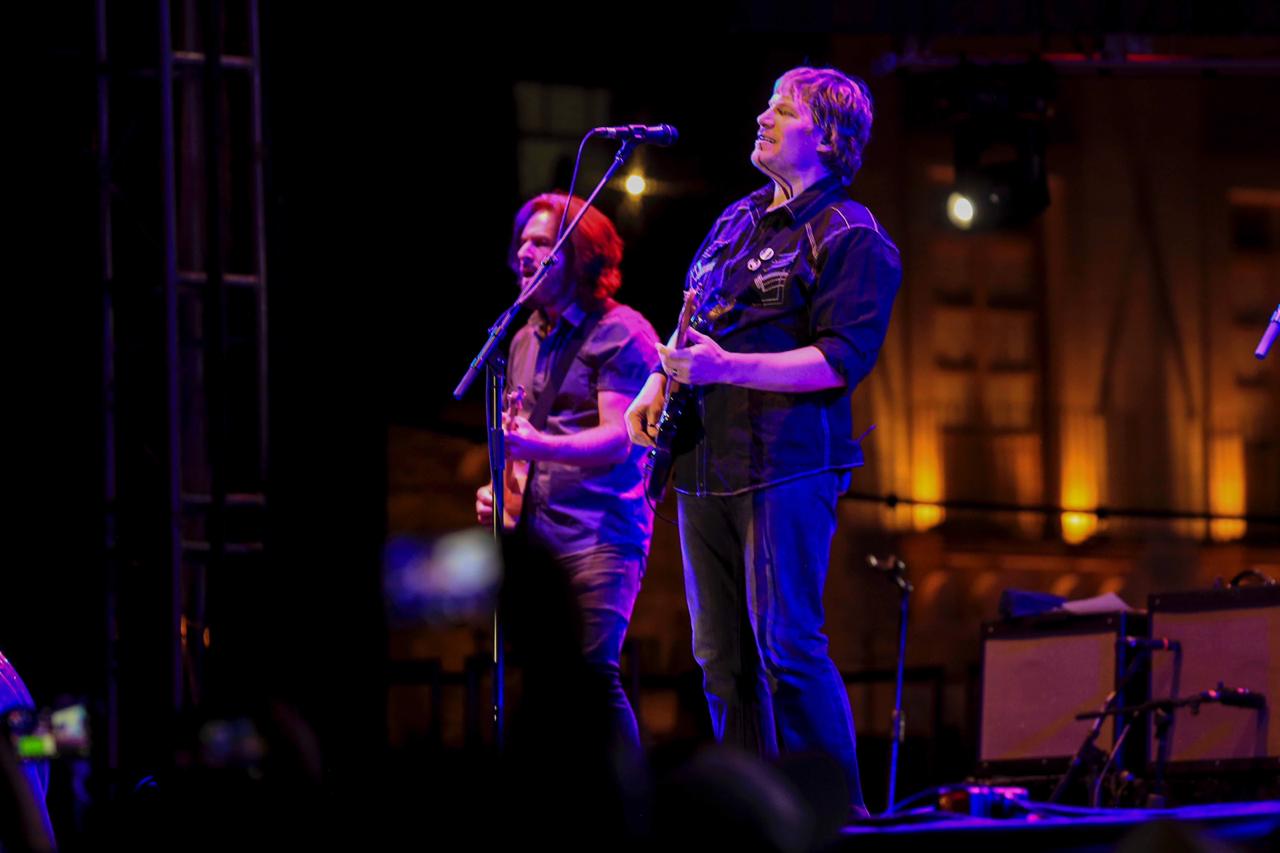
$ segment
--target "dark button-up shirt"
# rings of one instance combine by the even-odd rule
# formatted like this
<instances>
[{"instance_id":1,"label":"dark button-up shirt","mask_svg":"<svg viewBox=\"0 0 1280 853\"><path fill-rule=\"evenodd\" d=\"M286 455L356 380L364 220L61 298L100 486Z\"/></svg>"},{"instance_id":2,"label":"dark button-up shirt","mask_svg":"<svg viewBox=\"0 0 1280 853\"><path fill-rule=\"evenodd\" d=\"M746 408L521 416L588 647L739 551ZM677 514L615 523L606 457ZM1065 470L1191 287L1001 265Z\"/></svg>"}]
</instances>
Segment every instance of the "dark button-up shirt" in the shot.
<instances>
[{"instance_id":1,"label":"dark button-up shirt","mask_svg":"<svg viewBox=\"0 0 1280 853\"><path fill-rule=\"evenodd\" d=\"M633 445L624 464L586 467L554 462L535 462L525 495L521 520L529 536L556 556L575 555L602 545L632 546L647 552L654 518L645 498L643 469L644 449ZM632 397L638 393L657 361L655 345L658 336L649 322L635 310L611 300L569 367L551 408L543 431L555 436L576 433L599 425L598 392L611 391ZM555 362L586 317L576 305L564 311L556 325L548 330L542 312L535 312L514 337L509 351L508 387L525 386L526 394L521 414L529 417L545 389Z\"/></svg>"},{"instance_id":2,"label":"dark button-up shirt","mask_svg":"<svg viewBox=\"0 0 1280 853\"><path fill-rule=\"evenodd\" d=\"M814 345L845 382L841 388L811 393L776 393L723 384L698 387L691 415L701 436L694 447L675 460L676 491L698 495L730 495L824 471L849 469L863 464L862 450L852 434L851 391L872 369L882 343L902 274L897 247L864 206L852 200L839 180L833 177L818 183L771 212L772 184L729 206L719 217L696 254L685 286L701 287L708 296L693 325L731 352L783 352Z\"/></svg>"}]
</instances>

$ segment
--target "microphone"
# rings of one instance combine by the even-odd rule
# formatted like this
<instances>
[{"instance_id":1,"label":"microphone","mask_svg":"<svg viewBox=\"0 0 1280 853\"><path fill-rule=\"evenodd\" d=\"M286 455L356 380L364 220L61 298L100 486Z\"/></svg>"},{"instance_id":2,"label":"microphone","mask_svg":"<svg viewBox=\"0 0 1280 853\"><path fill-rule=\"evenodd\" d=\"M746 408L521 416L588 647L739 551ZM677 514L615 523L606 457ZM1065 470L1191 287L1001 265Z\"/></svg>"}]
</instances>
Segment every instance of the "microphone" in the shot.
<instances>
[{"instance_id":1,"label":"microphone","mask_svg":"<svg viewBox=\"0 0 1280 853\"><path fill-rule=\"evenodd\" d=\"M630 125L597 127L591 131L591 135L604 137L610 139L627 139L638 143L645 142L665 146L675 143L678 138L678 132L676 128L666 124L650 126L635 124Z\"/></svg>"},{"instance_id":2,"label":"microphone","mask_svg":"<svg viewBox=\"0 0 1280 853\"><path fill-rule=\"evenodd\" d=\"M1264 709L1266 705L1265 696L1246 688L1230 688L1220 683L1216 689L1205 691L1203 695L1206 699L1215 700L1226 706L1259 709Z\"/></svg>"},{"instance_id":3,"label":"microphone","mask_svg":"<svg viewBox=\"0 0 1280 853\"><path fill-rule=\"evenodd\" d=\"M1279 305L1271 317L1267 329L1265 330L1255 351L1255 356L1260 360L1265 358L1278 336L1280 336L1280 307Z\"/></svg>"},{"instance_id":4,"label":"microphone","mask_svg":"<svg viewBox=\"0 0 1280 853\"><path fill-rule=\"evenodd\" d=\"M908 593L915 591L913 585L906 579L906 564L900 559L892 555L883 559L879 559L874 555L868 555L866 559L867 565L874 571L887 575L899 588Z\"/></svg>"},{"instance_id":5,"label":"microphone","mask_svg":"<svg viewBox=\"0 0 1280 853\"><path fill-rule=\"evenodd\" d=\"M1177 652L1181 651L1180 642L1165 637L1149 638L1126 636L1122 641L1127 648L1149 650L1163 650Z\"/></svg>"}]
</instances>

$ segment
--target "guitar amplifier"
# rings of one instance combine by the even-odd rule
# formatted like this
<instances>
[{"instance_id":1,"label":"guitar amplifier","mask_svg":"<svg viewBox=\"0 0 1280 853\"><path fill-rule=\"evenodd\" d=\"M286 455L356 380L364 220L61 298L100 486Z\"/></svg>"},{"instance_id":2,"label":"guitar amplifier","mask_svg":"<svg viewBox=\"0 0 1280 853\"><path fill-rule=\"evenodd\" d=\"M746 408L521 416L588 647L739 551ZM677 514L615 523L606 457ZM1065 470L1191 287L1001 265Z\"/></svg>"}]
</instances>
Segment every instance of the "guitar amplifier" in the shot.
<instances>
[{"instance_id":1,"label":"guitar amplifier","mask_svg":"<svg viewBox=\"0 0 1280 853\"><path fill-rule=\"evenodd\" d=\"M1230 707L1214 703L1201 704L1197 714L1184 707L1175 713L1169 756L1171 771L1280 769L1280 640L1280 585L1272 585L1150 595L1149 602L1152 636L1177 640L1181 645L1180 667L1174 654L1162 653L1153 658L1150 690L1152 699L1167 698L1173 691L1184 697L1224 685L1263 694L1266 708ZM1154 762L1158 745L1152 740L1149 756Z\"/></svg>"},{"instance_id":2,"label":"guitar amplifier","mask_svg":"<svg viewBox=\"0 0 1280 853\"><path fill-rule=\"evenodd\" d=\"M1027 777L1063 773L1092 726L1092 721L1077 721L1075 714L1102 709L1110 693L1118 688L1134 653L1120 641L1127 635L1146 636L1146 617L1142 613L1115 613L1082 616L1058 613L983 624L983 638L978 776ZM1117 764L1128 767L1141 766L1145 758L1145 728L1130 734ZM1130 681L1123 698L1128 702L1143 701L1147 675L1141 668ZM1114 720L1107 721L1094 746L1109 753L1117 731Z\"/></svg>"}]
</instances>

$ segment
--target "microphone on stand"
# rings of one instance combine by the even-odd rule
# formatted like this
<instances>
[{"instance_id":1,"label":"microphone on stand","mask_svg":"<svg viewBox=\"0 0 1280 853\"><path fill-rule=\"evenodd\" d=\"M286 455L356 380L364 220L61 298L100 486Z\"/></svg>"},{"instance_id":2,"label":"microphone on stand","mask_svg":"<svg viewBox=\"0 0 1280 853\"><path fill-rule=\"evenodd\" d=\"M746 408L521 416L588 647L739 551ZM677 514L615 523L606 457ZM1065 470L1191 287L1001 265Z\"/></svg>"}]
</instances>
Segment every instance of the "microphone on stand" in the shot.
<instances>
[{"instance_id":1,"label":"microphone on stand","mask_svg":"<svg viewBox=\"0 0 1280 853\"><path fill-rule=\"evenodd\" d=\"M1217 701L1226 706L1259 709L1264 709L1266 705L1265 695L1258 693L1247 688L1236 688L1228 687L1220 683L1216 689L1205 691L1202 695L1210 701Z\"/></svg>"},{"instance_id":2,"label":"microphone on stand","mask_svg":"<svg viewBox=\"0 0 1280 853\"><path fill-rule=\"evenodd\" d=\"M1276 310L1271 317L1267 329L1265 330L1255 351L1255 356L1260 360L1265 358L1277 338L1280 337L1280 305Z\"/></svg>"},{"instance_id":3,"label":"microphone on stand","mask_svg":"<svg viewBox=\"0 0 1280 853\"><path fill-rule=\"evenodd\" d=\"M628 139L637 143L650 143L664 146L668 146L678 141L678 132L676 128L666 124L650 126L635 124L630 125L597 127L591 131L591 135L604 137L610 139Z\"/></svg>"},{"instance_id":4,"label":"microphone on stand","mask_svg":"<svg viewBox=\"0 0 1280 853\"><path fill-rule=\"evenodd\" d=\"M913 587L906 577L906 565L902 560L892 555L882 560L872 555L867 556L867 565L874 571L887 575L891 581L901 589L908 593L913 591Z\"/></svg>"},{"instance_id":5,"label":"microphone on stand","mask_svg":"<svg viewBox=\"0 0 1280 853\"><path fill-rule=\"evenodd\" d=\"M1122 641L1127 648L1157 651L1160 650L1177 652L1181 650L1179 641L1164 637L1148 638L1125 636Z\"/></svg>"}]
</instances>

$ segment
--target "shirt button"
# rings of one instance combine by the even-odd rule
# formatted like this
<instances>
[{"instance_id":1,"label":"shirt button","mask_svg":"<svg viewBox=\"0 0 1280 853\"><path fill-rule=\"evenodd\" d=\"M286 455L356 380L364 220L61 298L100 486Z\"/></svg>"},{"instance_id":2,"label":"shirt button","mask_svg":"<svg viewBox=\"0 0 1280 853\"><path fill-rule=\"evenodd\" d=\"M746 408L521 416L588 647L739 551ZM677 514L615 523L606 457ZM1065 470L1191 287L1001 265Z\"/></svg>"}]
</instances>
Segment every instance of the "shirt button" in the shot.
<instances>
[{"instance_id":1,"label":"shirt button","mask_svg":"<svg viewBox=\"0 0 1280 853\"><path fill-rule=\"evenodd\" d=\"M760 267L761 263L759 259L753 258L748 260L747 267L749 271L755 271Z\"/></svg>"},{"instance_id":2,"label":"shirt button","mask_svg":"<svg viewBox=\"0 0 1280 853\"><path fill-rule=\"evenodd\" d=\"M771 247L767 247L759 252L759 258L763 261L767 261L775 255L774 251Z\"/></svg>"}]
</instances>

